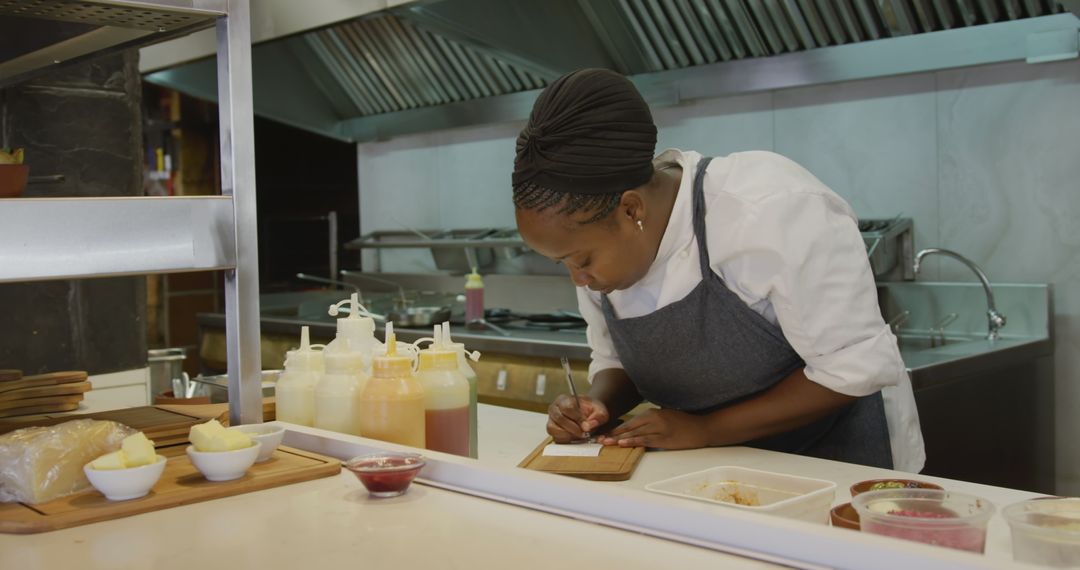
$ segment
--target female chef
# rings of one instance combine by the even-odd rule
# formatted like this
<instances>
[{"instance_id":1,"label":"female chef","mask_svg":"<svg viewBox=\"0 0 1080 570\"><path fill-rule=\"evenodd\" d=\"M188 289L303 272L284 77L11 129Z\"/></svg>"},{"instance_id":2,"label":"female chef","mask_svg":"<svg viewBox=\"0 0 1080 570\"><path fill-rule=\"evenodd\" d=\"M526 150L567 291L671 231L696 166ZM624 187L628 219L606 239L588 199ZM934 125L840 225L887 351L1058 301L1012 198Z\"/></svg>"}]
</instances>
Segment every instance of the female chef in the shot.
<instances>
[{"instance_id":1,"label":"female chef","mask_svg":"<svg viewBox=\"0 0 1080 570\"><path fill-rule=\"evenodd\" d=\"M855 215L848 204L802 167L771 152L744 152L716 158L670 149L655 157L656 129L647 105L629 80L611 71L585 68L559 78L541 93L517 142L512 184L518 229L530 248L566 266L575 285L592 353L589 394L580 398L580 415L571 397L563 395L550 406L547 430L559 443L577 439L646 401L656 405L600 437L601 444L678 449L739 444L853 463L918 472L926 459L912 390L894 337L879 313L875 286Z\"/></svg>"}]
</instances>

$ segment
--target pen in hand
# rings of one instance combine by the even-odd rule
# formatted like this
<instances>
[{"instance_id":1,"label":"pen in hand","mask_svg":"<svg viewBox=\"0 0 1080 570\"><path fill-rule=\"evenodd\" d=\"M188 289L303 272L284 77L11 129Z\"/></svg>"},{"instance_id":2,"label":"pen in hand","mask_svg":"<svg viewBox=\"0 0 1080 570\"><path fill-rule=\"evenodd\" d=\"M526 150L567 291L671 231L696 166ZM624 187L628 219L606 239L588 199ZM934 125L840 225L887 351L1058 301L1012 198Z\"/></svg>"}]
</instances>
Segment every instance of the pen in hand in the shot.
<instances>
[{"instance_id":1,"label":"pen in hand","mask_svg":"<svg viewBox=\"0 0 1080 570\"><path fill-rule=\"evenodd\" d=\"M575 386L573 380L570 365L567 357L561 357L561 362L565 372L570 392L574 399L575 406L578 412L579 417L582 421L584 418L581 409L580 400ZM586 439L590 438L590 432L584 432L582 436Z\"/></svg>"}]
</instances>

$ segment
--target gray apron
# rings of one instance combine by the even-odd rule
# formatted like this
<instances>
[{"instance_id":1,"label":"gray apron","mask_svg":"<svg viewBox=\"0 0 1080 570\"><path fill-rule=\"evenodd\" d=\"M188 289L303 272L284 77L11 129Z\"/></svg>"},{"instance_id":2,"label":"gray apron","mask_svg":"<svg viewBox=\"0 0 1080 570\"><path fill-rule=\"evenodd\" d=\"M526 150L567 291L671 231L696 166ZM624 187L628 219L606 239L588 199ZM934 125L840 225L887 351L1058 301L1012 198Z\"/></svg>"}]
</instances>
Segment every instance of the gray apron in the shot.
<instances>
[{"instance_id":1,"label":"gray apron","mask_svg":"<svg viewBox=\"0 0 1080 570\"><path fill-rule=\"evenodd\" d=\"M766 390L806 365L783 336L782 330L746 305L711 268L705 228L704 176L711 158L701 159L693 182L693 227L699 250L702 281L684 298L641 317L619 319L606 295L602 297L602 309L613 343L625 370L641 396L660 407L698 414L708 413ZM892 469L891 448L881 392L860 398L832 415L792 431L745 443L753 447Z\"/></svg>"}]
</instances>

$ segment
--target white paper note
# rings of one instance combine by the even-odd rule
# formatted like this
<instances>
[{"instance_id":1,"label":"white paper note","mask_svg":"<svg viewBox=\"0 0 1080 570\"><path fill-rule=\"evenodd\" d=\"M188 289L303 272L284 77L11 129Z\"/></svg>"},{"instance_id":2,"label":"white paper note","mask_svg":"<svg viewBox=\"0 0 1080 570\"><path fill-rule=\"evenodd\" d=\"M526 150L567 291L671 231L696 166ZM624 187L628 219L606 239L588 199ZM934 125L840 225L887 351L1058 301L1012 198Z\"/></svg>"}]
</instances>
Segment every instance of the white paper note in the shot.
<instances>
[{"instance_id":1,"label":"white paper note","mask_svg":"<svg viewBox=\"0 0 1080 570\"><path fill-rule=\"evenodd\" d=\"M560 444L552 443L545 447L542 454L544 456L588 457L598 457L603 446L597 443L567 444Z\"/></svg>"}]
</instances>

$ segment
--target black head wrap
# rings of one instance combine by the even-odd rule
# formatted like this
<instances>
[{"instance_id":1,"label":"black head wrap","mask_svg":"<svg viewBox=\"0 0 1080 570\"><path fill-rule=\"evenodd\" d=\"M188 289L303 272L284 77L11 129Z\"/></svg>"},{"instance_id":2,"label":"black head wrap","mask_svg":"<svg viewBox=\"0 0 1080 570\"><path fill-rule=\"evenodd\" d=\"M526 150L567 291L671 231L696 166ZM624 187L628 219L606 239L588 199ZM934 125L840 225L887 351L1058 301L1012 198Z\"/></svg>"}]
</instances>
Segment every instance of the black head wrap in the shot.
<instances>
[{"instance_id":1,"label":"black head wrap","mask_svg":"<svg viewBox=\"0 0 1080 570\"><path fill-rule=\"evenodd\" d=\"M536 100L527 125L518 136L512 182L514 186L530 183L556 191L580 194L604 194L624 191L644 184L650 180L653 171L652 162L657 132L648 106L630 81L618 73L602 69L582 69L560 77L547 87Z\"/></svg>"}]
</instances>

